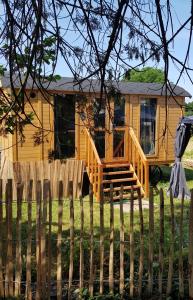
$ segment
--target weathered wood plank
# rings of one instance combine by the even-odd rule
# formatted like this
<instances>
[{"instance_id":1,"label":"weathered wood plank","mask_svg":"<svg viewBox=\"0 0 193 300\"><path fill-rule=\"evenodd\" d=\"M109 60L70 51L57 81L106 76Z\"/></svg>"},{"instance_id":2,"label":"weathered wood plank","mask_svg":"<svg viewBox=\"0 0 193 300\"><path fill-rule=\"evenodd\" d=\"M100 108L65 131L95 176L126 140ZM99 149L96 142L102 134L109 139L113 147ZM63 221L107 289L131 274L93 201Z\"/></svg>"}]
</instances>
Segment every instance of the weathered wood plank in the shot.
<instances>
[{"instance_id":1,"label":"weathered wood plank","mask_svg":"<svg viewBox=\"0 0 193 300\"><path fill-rule=\"evenodd\" d=\"M110 188L110 243L109 260L109 292L112 294L114 294L114 214L113 197L113 186L111 183Z\"/></svg>"},{"instance_id":2,"label":"weathered wood plank","mask_svg":"<svg viewBox=\"0 0 193 300\"><path fill-rule=\"evenodd\" d=\"M149 296L152 295L153 287L153 260L154 242L154 210L153 189L151 188L150 187L149 205L149 242L148 261L148 292Z\"/></svg>"},{"instance_id":3,"label":"weathered wood plank","mask_svg":"<svg viewBox=\"0 0 193 300\"><path fill-rule=\"evenodd\" d=\"M139 211L140 225L140 251L139 264L139 268L138 285L138 293L139 297L141 297L142 291L142 285L143 275L144 257L144 226L143 215L142 204L141 193L140 189L137 190L138 196Z\"/></svg>"},{"instance_id":4,"label":"weathered wood plank","mask_svg":"<svg viewBox=\"0 0 193 300\"><path fill-rule=\"evenodd\" d=\"M159 273L158 280L159 292L161 298L162 296L163 289L162 282L163 276L164 258L164 200L163 189L160 189L160 232L159 249Z\"/></svg>"},{"instance_id":5,"label":"weathered wood plank","mask_svg":"<svg viewBox=\"0 0 193 300\"><path fill-rule=\"evenodd\" d=\"M131 191L130 208L130 228L129 232L130 238L130 280L129 284L130 288L130 297L133 298L134 294L134 194L133 187Z\"/></svg>"},{"instance_id":6,"label":"weathered wood plank","mask_svg":"<svg viewBox=\"0 0 193 300\"><path fill-rule=\"evenodd\" d=\"M183 227L184 209L184 189L183 192L181 202L180 222L179 235L179 296L182 300L184 297L184 279L183 262Z\"/></svg>"},{"instance_id":7,"label":"weathered wood plank","mask_svg":"<svg viewBox=\"0 0 193 300\"><path fill-rule=\"evenodd\" d=\"M61 300L62 298L62 249L61 251L62 243L62 227L63 209L63 184L61 180L59 183L59 187L58 206L58 225L57 244L57 300Z\"/></svg>"},{"instance_id":8,"label":"weathered wood plank","mask_svg":"<svg viewBox=\"0 0 193 300\"><path fill-rule=\"evenodd\" d=\"M189 272L188 276L189 286L189 299L192 300L193 298L193 189L191 192L190 208L189 223L189 241L188 254Z\"/></svg>"},{"instance_id":9,"label":"weathered wood plank","mask_svg":"<svg viewBox=\"0 0 193 300\"><path fill-rule=\"evenodd\" d=\"M93 272L94 256L94 244L93 227L93 187L90 183L89 191L89 195L90 209L90 261L89 266L90 264L89 277L89 293L92 298L93 296L93 288L94 276Z\"/></svg>"},{"instance_id":10,"label":"weathered wood plank","mask_svg":"<svg viewBox=\"0 0 193 300\"><path fill-rule=\"evenodd\" d=\"M12 238L13 240L12 233L12 204L13 198L12 200L13 184L12 179L8 179L7 181L6 188L6 215L7 239L7 256L6 263L5 282L5 296L8 297L10 296L11 298L13 295L13 251Z\"/></svg>"},{"instance_id":11,"label":"weathered wood plank","mask_svg":"<svg viewBox=\"0 0 193 300\"><path fill-rule=\"evenodd\" d=\"M170 295L172 291L173 273L173 268L174 254L174 250L175 232L174 215L174 205L173 200L172 191L170 191L170 209L171 215L170 219L171 233L170 245L169 258L169 264L168 275L167 286L166 293L168 297Z\"/></svg>"},{"instance_id":12,"label":"weathered wood plank","mask_svg":"<svg viewBox=\"0 0 193 300\"><path fill-rule=\"evenodd\" d=\"M69 183L69 192L70 210L70 258L69 271L69 275L68 292L68 300L72 299L71 298L71 292L73 276L74 263L73 259L74 253L74 206L73 189L73 183L71 180Z\"/></svg>"},{"instance_id":13,"label":"weathered wood plank","mask_svg":"<svg viewBox=\"0 0 193 300\"><path fill-rule=\"evenodd\" d=\"M103 192L103 188L101 185L100 194L100 272L99 277L100 275L99 282L99 292L102 296L104 290L104 286L103 282L104 278L104 203Z\"/></svg>"},{"instance_id":14,"label":"weathered wood plank","mask_svg":"<svg viewBox=\"0 0 193 300\"><path fill-rule=\"evenodd\" d=\"M27 245L27 249L26 268L26 283L25 298L30 300L32 299L31 280L31 269L32 251L32 198L33 182L34 181L30 180L27 185L27 202L28 220L28 224L27 231L28 229Z\"/></svg>"},{"instance_id":15,"label":"weathered wood plank","mask_svg":"<svg viewBox=\"0 0 193 300\"><path fill-rule=\"evenodd\" d=\"M120 279L119 286L120 294L123 298L124 290L124 230L125 232L124 223L123 205L123 186L121 186L120 197Z\"/></svg>"},{"instance_id":16,"label":"weathered wood plank","mask_svg":"<svg viewBox=\"0 0 193 300\"><path fill-rule=\"evenodd\" d=\"M0 297L3 298L4 298L4 284L3 267L3 259L2 255L3 245L3 181L4 180L0 179Z\"/></svg>"}]
</instances>

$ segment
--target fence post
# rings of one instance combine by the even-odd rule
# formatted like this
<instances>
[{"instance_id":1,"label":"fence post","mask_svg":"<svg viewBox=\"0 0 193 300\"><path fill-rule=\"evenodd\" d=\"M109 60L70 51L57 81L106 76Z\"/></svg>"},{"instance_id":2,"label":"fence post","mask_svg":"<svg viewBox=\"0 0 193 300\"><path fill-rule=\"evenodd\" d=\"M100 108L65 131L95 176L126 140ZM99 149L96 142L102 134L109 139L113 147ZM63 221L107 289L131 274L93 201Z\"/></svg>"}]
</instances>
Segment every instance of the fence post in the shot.
<instances>
[{"instance_id":1,"label":"fence post","mask_svg":"<svg viewBox=\"0 0 193 300\"><path fill-rule=\"evenodd\" d=\"M189 225L189 247L188 251L189 255L188 254L189 270L189 299L192 300L193 298L193 189L191 192L190 208Z\"/></svg>"},{"instance_id":2,"label":"fence post","mask_svg":"<svg viewBox=\"0 0 193 300\"><path fill-rule=\"evenodd\" d=\"M114 292L114 215L113 198L113 186L111 183L110 188L110 241L109 266L109 291L112 295Z\"/></svg>"},{"instance_id":3,"label":"fence post","mask_svg":"<svg viewBox=\"0 0 193 300\"><path fill-rule=\"evenodd\" d=\"M37 279L36 296L36 300L40 300L41 298L41 233L41 211L42 193L42 187L41 182L39 179L36 183L36 255L37 273Z\"/></svg>"},{"instance_id":4,"label":"fence post","mask_svg":"<svg viewBox=\"0 0 193 300\"><path fill-rule=\"evenodd\" d=\"M28 227L27 248L26 268L26 286L25 297L27 300L31 300L32 299L31 282L31 254L32 248L31 250L32 244L32 195L33 185L33 181L30 180L27 185L27 202L28 220Z\"/></svg>"},{"instance_id":5,"label":"fence post","mask_svg":"<svg viewBox=\"0 0 193 300\"><path fill-rule=\"evenodd\" d=\"M138 289L138 293L139 297L141 297L142 287L143 274L144 256L144 228L143 215L142 204L141 193L140 188L137 190L138 194L139 209L140 225L140 250L139 267L139 278Z\"/></svg>"},{"instance_id":6,"label":"fence post","mask_svg":"<svg viewBox=\"0 0 193 300\"><path fill-rule=\"evenodd\" d=\"M124 291L124 222L123 205L123 185L121 185L120 198L120 282L119 286L120 292L121 297L123 297Z\"/></svg>"},{"instance_id":7,"label":"fence post","mask_svg":"<svg viewBox=\"0 0 193 300\"><path fill-rule=\"evenodd\" d=\"M2 243L3 237L3 181L4 180L0 179L0 297L3 298L4 296L4 286L3 269L2 253L3 247Z\"/></svg>"},{"instance_id":8,"label":"fence post","mask_svg":"<svg viewBox=\"0 0 193 300\"><path fill-rule=\"evenodd\" d=\"M101 296L103 293L103 285L104 267L104 203L103 192L103 188L101 184L100 191L100 284L99 292Z\"/></svg>"},{"instance_id":9,"label":"fence post","mask_svg":"<svg viewBox=\"0 0 193 300\"><path fill-rule=\"evenodd\" d=\"M154 239L154 205L153 200L154 202L153 195L153 189L151 186L150 190L149 201L149 244L148 263L148 292L149 296L152 295L153 285L153 257Z\"/></svg>"},{"instance_id":10,"label":"fence post","mask_svg":"<svg viewBox=\"0 0 193 300\"><path fill-rule=\"evenodd\" d=\"M7 256L6 263L5 282L5 297L12 297L13 295L13 251L12 246L13 248L12 239L12 200L13 184L12 179L8 179L7 181L6 188L6 217L7 237Z\"/></svg>"},{"instance_id":11,"label":"fence post","mask_svg":"<svg viewBox=\"0 0 193 300\"><path fill-rule=\"evenodd\" d=\"M160 192L160 232L159 249L159 275L158 279L159 291L160 297L162 297L162 282L163 272L164 254L164 199L163 190L161 187Z\"/></svg>"},{"instance_id":12,"label":"fence post","mask_svg":"<svg viewBox=\"0 0 193 300\"><path fill-rule=\"evenodd\" d=\"M71 298L71 290L73 275L73 264L74 246L74 211L73 188L73 183L71 180L69 183L69 192L70 210L70 259L69 272L69 276L68 293L68 300L72 299Z\"/></svg>"},{"instance_id":13,"label":"fence post","mask_svg":"<svg viewBox=\"0 0 193 300\"><path fill-rule=\"evenodd\" d=\"M166 293L168 297L171 293L172 289L173 269L174 251L174 239L175 233L174 216L174 210L173 197L171 189L170 192L170 201L171 219L171 242L169 254L169 266L168 275L167 288Z\"/></svg>"},{"instance_id":14,"label":"fence post","mask_svg":"<svg viewBox=\"0 0 193 300\"><path fill-rule=\"evenodd\" d=\"M84 213L83 200L82 195L79 196L80 202L80 218L81 222L80 227L80 261L79 270L80 268L79 274L80 278L79 285L80 290L83 288L84 284L84 252L83 243L84 227Z\"/></svg>"},{"instance_id":15,"label":"fence post","mask_svg":"<svg viewBox=\"0 0 193 300\"><path fill-rule=\"evenodd\" d=\"M91 184L90 183L89 192L90 210L90 270L89 275L89 293L92 298L93 295L93 265L94 251L94 247L93 230L93 188Z\"/></svg>"},{"instance_id":16,"label":"fence post","mask_svg":"<svg viewBox=\"0 0 193 300\"><path fill-rule=\"evenodd\" d=\"M59 181L59 185L58 202L58 225L57 244L57 300L61 300L62 298L62 263L61 265L62 253L61 249L62 241L62 227L63 209L63 182L61 181Z\"/></svg>"},{"instance_id":17,"label":"fence post","mask_svg":"<svg viewBox=\"0 0 193 300\"><path fill-rule=\"evenodd\" d=\"M51 276L52 258L52 247L51 243L52 237L51 238L52 232L52 205L51 188L51 182L49 179L49 190L48 201L49 201L48 208L48 222L49 226L48 231L48 300L50 299L51 287Z\"/></svg>"},{"instance_id":18,"label":"fence post","mask_svg":"<svg viewBox=\"0 0 193 300\"><path fill-rule=\"evenodd\" d=\"M18 183L17 186L17 222L16 220L17 228L16 253L16 261L15 280L15 297L17 297L20 295L21 291L21 283L22 269L22 265L21 246L22 243L21 238L21 227L22 219L21 221L22 211L22 203L23 191L24 185L20 183Z\"/></svg>"},{"instance_id":19,"label":"fence post","mask_svg":"<svg viewBox=\"0 0 193 300\"><path fill-rule=\"evenodd\" d=\"M184 280L183 263L183 223L184 205L184 188L183 190L181 202L181 206L180 221L180 227L179 232L180 230L179 243L179 295L181 299L184 298Z\"/></svg>"},{"instance_id":20,"label":"fence post","mask_svg":"<svg viewBox=\"0 0 193 300\"><path fill-rule=\"evenodd\" d=\"M130 297L133 298L134 294L134 231L133 233L134 225L134 195L133 186L131 190L130 208Z\"/></svg>"}]
</instances>

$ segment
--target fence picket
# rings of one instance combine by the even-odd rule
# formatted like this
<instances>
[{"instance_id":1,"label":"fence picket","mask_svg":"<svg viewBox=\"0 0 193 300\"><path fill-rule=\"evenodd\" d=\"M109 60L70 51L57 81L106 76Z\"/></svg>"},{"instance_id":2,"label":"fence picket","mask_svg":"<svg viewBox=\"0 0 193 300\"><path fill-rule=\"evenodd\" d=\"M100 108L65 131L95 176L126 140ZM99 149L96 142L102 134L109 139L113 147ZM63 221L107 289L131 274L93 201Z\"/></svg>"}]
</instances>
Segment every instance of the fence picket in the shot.
<instances>
[{"instance_id":1,"label":"fence picket","mask_svg":"<svg viewBox=\"0 0 193 300\"><path fill-rule=\"evenodd\" d=\"M158 280L159 292L161 298L162 292L162 279L163 275L164 259L164 200L163 189L160 189L160 232L159 249L159 273Z\"/></svg>"},{"instance_id":2,"label":"fence picket","mask_svg":"<svg viewBox=\"0 0 193 300\"><path fill-rule=\"evenodd\" d=\"M63 184L61 180L59 183L59 187L58 204L58 225L57 244L57 300L61 300L62 298L62 258L62 252L61 248L62 244L62 227L63 209Z\"/></svg>"},{"instance_id":3,"label":"fence picket","mask_svg":"<svg viewBox=\"0 0 193 300\"><path fill-rule=\"evenodd\" d=\"M181 202L181 207L180 220L179 237L179 295L182 300L184 297L184 279L183 262L183 224L184 206L184 188L183 190Z\"/></svg>"},{"instance_id":4,"label":"fence picket","mask_svg":"<svg viewBox=\"0 0 193 300\"><path fill-rule=\"evenodd\" d=\"M90 183L89 191L89 195L90 211L90 261L89 266L90 264L89 277L89 293L92 298L93 295L93 286L94 276L93 271L94 253L94 245L93 228L93 187Z\"/></svg>"},{"instance_id":5,"label":"fence picket","mask_svg":"<svg viewBox=\"0 0 193 300\"><path fill-rule=\"evenodd\" d=\"M149 296L152 295L153 285L153 258L154 240L154 215L153 190L154 189L150 188L149 203L149 245L148 262L148 294Z\"/></svg>"},{"instance_id":6,"label":"fence picket","mask_svg":"<svg viewBox=\"0 0 193 300\"><path fill-rule=\"evenodd\" d=\"M42 299L47 299L47 290L46 286L47 278L47 266L46 247L46 231L47 213L47 206L49 194L49 181L46 179L44 179L43 184L43 201L42 206L43 204L42 211L42 215L41 238L41 266L42 274L41 278L42 284L41 283L42 292L41 290Z\"/></svg>"},{"instance_id":7,"label":"fence picket","mask_svg":"<svg viewBox=\"0 0 193 300\"><path fill-rule=\"evenodd\" d=\"M141 297L142 289L143 272L144 260L144 226L143 215L142 204L141 193L140 189L137 190L138 194L138 199L139 209L140 227L140 249L139 266L139 274L138 279L139 277L138 288L138 293L139 297Z\"/></svg>"},{"instance_id":8,"label":"fence picket","mask_svg":"<svg viewBox=\"0 0 193 300\"><path fill-rule=\"evenodd\" d=\"M28 231L27 246L27 250L26 269L26 285L25 298L30 300L32 299L31 282L31 266L32 242L32 197L33 185L33 181L30 180L27 187L27 201L28 219Z\"/></svg>"},{"instance_id":9,"label":"fence picket","mask_svg":"<svg viewBox=\"0 0 193 300\"><path fill-rule=\"evenodd\" d=\"M110 188L110 241L109 266L109 291L112 295L114 292L114 214L113 197L113 186L111 183Z\"/></svg>"},{"instance_id":10,"label":"fence picket","mask_svg":"<svg viewBox=\"0 0 193 300\"><path fill-rule=\"evenodd\" d=\"M7 237L7 258L6 262L5 281L5 297L12 297L13 295L13 253L12 234L12 204L13 198L12 200L13 184L12 179L8 179L7 181L6 188L6 217Z\"/></svg>"},{"instance_id":11,"label":"fence picket","mask_svg":"<svg viewBox=\"0 0 193 300\"><path fill-rule=\"evenodd\" d=\"M68 291L68 300L72 299L71 298L71 291L73 275L74 261L73 263L74 247L74 206L73 189L73 183L71 180L69 183L69 192L70 210L70 257L69 274Z\"/></svg>"},{"instance_id":12,"label":"fence picket","mask_svg":"<svg viewBox=\"0 0 193 300\"><path fill-rule=\"evenodd\" d=\"M21 221L22 211L22 206L23 188L23 183L18 183L17 186L17 222L16 220L17 228L17 232L16 239L17 237L16 244L16 259L15 284L15 297L18 297L21 293L21 284L22 266L21 245L22 244L21 237L21 227L22 219Z\"/></svg>"},{"instance_id":13,"label":"fence picket","mask_svg":"<svg viewBox=\"0 0 193 300\"><path fill-rule=\"evenodd\" d=\"M119 286L121 298L123 296L124 290L124 222L123 205L123 185L121 185L120 198L120 281Z\"/></svg>"},{"instance_id":14,"label":"fence picket","mask_svg":"<svg viewBox=\"0 0 193 300\"><path fill-rule=\"evenodd\" d=\"M48 193L49 193L48 196L48 222L49 226L48 231L48 300L50 299L51 289L51 280L52 262L52 243L51 245L52 237L52 204L51 191L51 187L50 182L49 180Z\"/></svg>"},{"instance_id":15,"label":"fence picket","mask_svg":"<svg viewBox=\"0 0 193 300\"><path fill-rule=\"evenodd\" d=\"M193 298L193 189L191 192L190 208L189 225L189 239L188 256L189 270L188 274L189 288L189 299L192 300Z\"/></svg>"},{"instance_id":16,"label":"fence picket","mask_svg":"<svg viewBox=\"0 0 193 300\"><path fill-rule=\"evenodd\" d=\"M133 186L131 191L130 208L130 297L133 298L134 294L134 233L133 229L134 225L134 195Z\"/></svg>"},{"instance_id":17,"label":"fence picket","mask_svg":"<svg viewBox=\"0 0 193 300\"><path fill-rule=\"evenodd\" d=\"M41 182L39 179L36 183L36 257L37 273L37 277L36 296L36 300L41 300L41 233L41 219L42 215L41 211L42 193L42 189Z\"/></svg>"},{"instance_id":18,"label":"fence picket","mask_svg":"<svg viewBox=\"0 0 193 300\"><path fill-rule=\"evenodd\" d=\"M101 186L100 192L101 190L100 197L100 271L99 288L99 292L102 296L104 288L103 284L104 274L104 204L103 191L103 187Z\"/></svg>"},{"instance_id":19,"label":"fence picket","mask_svg":"<svg viewBox=\"0 0 193 300\"><path fill-rule=\"evenodd\" d=\"M3 246L3 181L4 180L0 179L0 298L3 298L4 296L4 284L3 267L3 252L2 254Z\"/></svg>"},{"instance_id":20,"label":"fence picket","mask_svg":"<svg viewBox=\"0 0 193 300\"><path fill-rule=\"evenodd\" d=\"M170 189L170 205L171 215L170 219L171 225L170 223L171 229L171 241L169 255L169 266L168 275L167 286L166 293L168 297L171 294L172 290L173 273L173 269L174 251L174 240L175 232L174 215L174 208L172 192Z\"/></svg>"},{"instance_id":21,"label":"fence picket","mask_svg":"<svg viewBox=\"0 0 193 300\"><path fill-rule=\"evenodd\" d=\"M80 218L81 222L80 227L80 263L79 267L80 271L79 273L80 278L79 285L80 290L83 288L84 284L84 255L83 240L84 224L84 214L83 199L81 194L79 198L80 200Z\"/></svg>"}]
</instances>

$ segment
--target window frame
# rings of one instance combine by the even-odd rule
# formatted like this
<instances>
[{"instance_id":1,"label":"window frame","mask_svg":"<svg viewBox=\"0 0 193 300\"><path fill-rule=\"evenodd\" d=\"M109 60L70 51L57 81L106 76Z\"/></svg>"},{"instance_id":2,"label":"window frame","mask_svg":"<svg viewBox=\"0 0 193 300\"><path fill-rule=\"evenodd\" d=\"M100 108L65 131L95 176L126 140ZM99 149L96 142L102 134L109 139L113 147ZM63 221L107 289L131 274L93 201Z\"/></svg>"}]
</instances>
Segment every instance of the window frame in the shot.
<instances>
[{"instance_id":1,"label":"window frame","mask_svg":"<svg viewBox=\"0 0 193 300\"><path fill-rule=\"evenodd\" d=\"M147 158L154 158L158 157L158 138L159 124L158 115L159 117L159 112L158 97L152 96L146 95L148 96L140 96L139 99L139 141L141 146L141 104L143 100L147 100L151 101L152 100L156 100L156 107L155 124L155 153L153 154L146 154L144 153ZM142 150L144 151L143 148Z\"/></svg>"}]
</instances>

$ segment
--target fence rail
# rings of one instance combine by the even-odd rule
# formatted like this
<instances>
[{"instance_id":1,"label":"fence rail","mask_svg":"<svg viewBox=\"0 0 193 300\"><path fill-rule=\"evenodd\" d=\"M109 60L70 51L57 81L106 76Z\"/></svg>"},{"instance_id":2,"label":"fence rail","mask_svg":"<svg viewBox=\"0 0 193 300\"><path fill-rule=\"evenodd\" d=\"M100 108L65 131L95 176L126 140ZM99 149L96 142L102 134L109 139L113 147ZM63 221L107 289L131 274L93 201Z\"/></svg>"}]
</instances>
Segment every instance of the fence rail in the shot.
<instances>
[{"instance_id":1,"label":"fence rail","mask_svg":"<svg viewBox=\"0 0 193 300\"><path fill-rule=\"evenodd\" d=\"M159 201L155 203L153 194L151 189L148 209L144 209L139 189L137 201L131 192L131 199L127 205L123 199L123 188L121 192L120 202L114 204L112 186L108 204L103 201L102 186L100 204L93 200L93 190L91 185L89 197L83 199L79 194L79 199L73 198L73 181L68 181L69 198L64 197L64 181L57 181L57 198L52 197L50 180L28 180L26 184L28 192L24 193L24 184L21 182L17 184L17 198L13 199L13 179L7 179L5 194L5 200L3 200L3 181L0 179L0 297L18 297L22 296L26 299L66 299L87 298L96 294L120 294L120 299L125 299L146 296L148 300L153 294L163 298L175 295L191 299L193 294L193 192L190 203L183 200L176 205L170 195L170 202L165 205L164 192L160 190ZM33 197L33 190L35 186L35 197ZM125 211L125 204L129 210Z\"/></svg>"}]
</instances>

